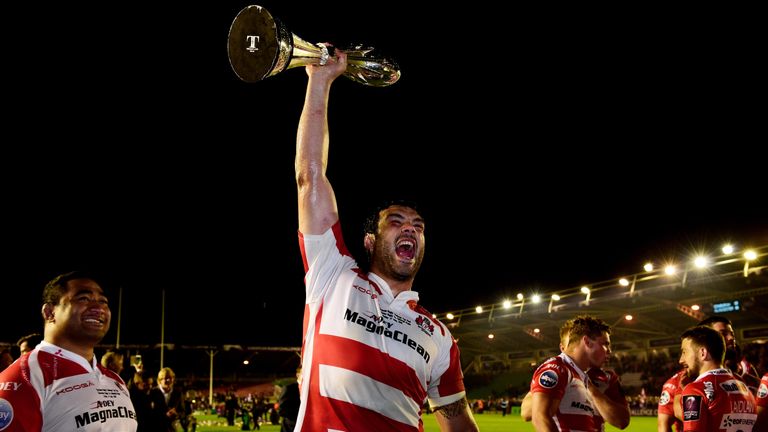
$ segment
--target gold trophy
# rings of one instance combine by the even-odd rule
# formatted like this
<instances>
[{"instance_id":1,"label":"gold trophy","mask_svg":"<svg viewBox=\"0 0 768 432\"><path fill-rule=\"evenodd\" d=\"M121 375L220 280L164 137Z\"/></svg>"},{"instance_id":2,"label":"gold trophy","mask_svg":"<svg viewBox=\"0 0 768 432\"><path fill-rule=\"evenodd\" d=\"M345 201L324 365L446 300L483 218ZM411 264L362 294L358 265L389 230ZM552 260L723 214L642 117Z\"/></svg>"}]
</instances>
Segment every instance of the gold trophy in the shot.
<instances>
[{"instance_id":1,"label":"gold trophy","mask_svg":"<svg viewBox=\"0 0 768 432\"><path fill-rule=\"evenodd\" d=\"M284 24L261 6L251 5L241 10L235 18L230 29L228 39L228 54L230 63L235 73L241 80L252 83L277 74L287 69L312 64L325 65L329 57L334 55L334 48L326 45L308 43L289 31ZM400 78L400 70L396 63L391 60L373 55L373 48L364 48L356 46L343 50L347 55L347 67L344 76L356 82L370 86L381 87L393 84Z\"/></svg>"}]
</instances>

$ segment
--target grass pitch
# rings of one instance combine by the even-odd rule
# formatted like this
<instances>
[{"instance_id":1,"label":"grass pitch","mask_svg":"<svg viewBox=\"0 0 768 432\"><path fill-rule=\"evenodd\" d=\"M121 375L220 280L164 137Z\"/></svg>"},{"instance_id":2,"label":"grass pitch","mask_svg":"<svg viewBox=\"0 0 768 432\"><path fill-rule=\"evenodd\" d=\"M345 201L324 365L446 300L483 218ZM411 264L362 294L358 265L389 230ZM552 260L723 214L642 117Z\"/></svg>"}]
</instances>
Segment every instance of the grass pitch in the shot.
<instances>
[{"instance_id":1,"label":"grass pitch","mask_svg":"<svg viewBox=\"0 0 768 432\"><path fill-rule=\"evenodd\" d=\"M530 422L524 422L519 415L508 415L503 417L495 412L475 415L480 431L485 432L535 432ZM198 420L197 432L233 432L241 429L242 422L238 419L235 426L230 427L226 425L225 419L212 415L197 416ZM623 432L644 432L656 430L656 417L632 417L630 424ZM423 419L426 432L440 432L433 414L424 414ZM280 432L280 426L266 424L261 426L261 431L268 432ZM607 425L606 432L619 432L617 428Z\"/></svg>"}]
</instances>

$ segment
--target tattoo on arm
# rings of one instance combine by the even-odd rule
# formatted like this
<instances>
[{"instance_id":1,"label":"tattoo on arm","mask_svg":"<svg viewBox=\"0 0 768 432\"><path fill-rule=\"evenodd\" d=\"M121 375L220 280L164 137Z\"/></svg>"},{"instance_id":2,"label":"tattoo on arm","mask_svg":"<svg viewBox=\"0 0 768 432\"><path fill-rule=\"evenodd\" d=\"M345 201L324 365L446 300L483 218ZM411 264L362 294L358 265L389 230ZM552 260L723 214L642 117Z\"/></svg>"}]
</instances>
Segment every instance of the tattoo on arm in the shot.
<instances>
[{"instance_id":1,"label":"tattoo on arm","mask_svg":"<svg viewBox=\"0 0 768 432\"><path fill-rule=\"evenodd\" d=\"M454 418L460 415L465 412L467 405L466 397L450 404L439 407L435 411L440 414L446 419Z\"/></svg>"}]
</instances>

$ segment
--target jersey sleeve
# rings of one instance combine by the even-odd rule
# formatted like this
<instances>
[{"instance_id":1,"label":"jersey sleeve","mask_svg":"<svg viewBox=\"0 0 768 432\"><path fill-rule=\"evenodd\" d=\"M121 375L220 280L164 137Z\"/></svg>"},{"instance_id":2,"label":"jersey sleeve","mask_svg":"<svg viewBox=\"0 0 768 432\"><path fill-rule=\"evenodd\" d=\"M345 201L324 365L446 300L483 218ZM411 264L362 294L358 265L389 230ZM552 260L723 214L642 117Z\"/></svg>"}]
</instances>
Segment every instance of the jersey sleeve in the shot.
<instances>
[{"instance_id":1,"label":"jersey sleeve","mask_svg":"<svg viewBox=\"0 0 768 432\"><path fill-rule=\"evenodd\" d=\"M427 389L429 405L433 408L447 405L465 397L465 389L463 381L463 374L461 369L460 354L458 347L449 332L447 336L450 341L450 346L445 348L447 352L447 366L439 369L445 371L438 377L431 380Z\"/></svg>"},{"instance_id":2,"label":"jersey sleeve","mask_svg":"<svg viewBox=\"0 0 768 432\"><path fill-rule=\"evenodd\" d=\"M756 394L756 402L758 407L762 407L768 409L768 372L762 376L761 382L758 387Z\"/></svg>"},{"instance_id":3,"label":"jersey sleeve","mask_svg":"<svg viewBox=\"0 0 768 432\"><path fill-rule=\"evenodd\" d=\"M678 375L676 374L665 382L662 388L658 404L658 413L674 416L674 400L676 395L680 392Z\"/></svg>"},{"instance_id":4,"label":"jersey sleeve","mask_svg":"<svg viewBox=\"0 0 768 432\"><path fill-rule=\"evenodd\" d=\"M682 391L683 418L684 432L710 432L715 426L709 426L710 418L708 400L705 396L703 391L700 387L700 382L694 382L686 386Z\"/></svg>"},{"instance_id":5,"label":"jersey sleeve","mask_svg":"<svg viewBox=\"0 0 768 432\"><path fill-rule=\"evenodd\" d=\"M31 383L25 379L22 370L22 360L19 359L0 374L0 431L9 432L40 431L42 427L42 415L40 407L40 398ZM26 368L26 360L24 364Z\"/></svg>"},{"instance_id":6,"label":"jersey sleeve","mask_svg":"<svg viewBox=\"0 0 768 432\"><path fill-rule=\"evenodd\" d=\"M339 222L337 222L323 234L317 235L305 235L299 232L299 240L305 271L306 297L308 303L317 301L323 297L335 283L342 271L347 268L356 267L356 264L349 253L344 243Z\"/></svg>"},{"instance_id":7,"label":"jersey sleeve","mask_svg":"<svg viewBox=\"0 0 768 432\"><path fill-rule=\"evenodd\" d=\"M554 399L562 400L569 380L568 372L566 367L556 362L556 357L542 364L535 372L531 381L530 390L532 393L541 392L549 394Z\"/></svg>"}]
</instances>

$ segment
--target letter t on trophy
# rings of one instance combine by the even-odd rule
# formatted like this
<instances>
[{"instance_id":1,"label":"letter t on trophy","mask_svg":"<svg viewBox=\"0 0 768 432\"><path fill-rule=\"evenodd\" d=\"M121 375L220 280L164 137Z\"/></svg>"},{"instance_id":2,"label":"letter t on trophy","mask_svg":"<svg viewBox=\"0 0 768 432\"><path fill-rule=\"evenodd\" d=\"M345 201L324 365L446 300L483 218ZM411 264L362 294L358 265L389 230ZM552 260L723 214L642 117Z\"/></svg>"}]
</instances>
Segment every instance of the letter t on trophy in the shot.
<instances>
[{"instance_id":1,"label":"letter t on trophy","mask_svg":"<svg viewBox=\"0 0 768 432\"><path fill-rule=\"evenodd\" d=\"M277 74L287 69L312 64L324 65L329 56L333 55L333 48L309 43L288 31L281 21L273 16L261 6L251 5L241 10L235 18L231 26L228 39L228 52L230 64L236 74L241 80L252 83ZM347 55L347 69L343 75L356 82L366 85L380 87L391 85L400 78L400 69L394 61L372 55L373 48L358 47L343 50Z\"/></svg>"}]
</instances>

